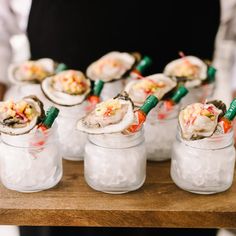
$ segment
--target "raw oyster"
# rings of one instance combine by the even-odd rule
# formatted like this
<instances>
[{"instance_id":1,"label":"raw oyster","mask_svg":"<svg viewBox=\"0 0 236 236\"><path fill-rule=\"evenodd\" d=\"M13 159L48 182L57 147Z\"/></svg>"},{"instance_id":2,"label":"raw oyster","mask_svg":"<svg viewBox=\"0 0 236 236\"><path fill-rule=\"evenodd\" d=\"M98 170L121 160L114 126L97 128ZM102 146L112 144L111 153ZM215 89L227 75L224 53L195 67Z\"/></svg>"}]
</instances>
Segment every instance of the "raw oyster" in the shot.
<instances>
[{"instance_id":1,"label":"raw oyster","mask_svg":"<svg viewBox=\"0 0 236 236\"><path fill-rule=\"evenodd\" d=\"M133 104L127 93L123 93L113 98L97 104L94 110L86 116L79 120L77 124L77 129L84 132L92 134L113 133L120 132L127 128L133 122L134 118Z\"/></svg>"},{"instance_id":2,"label":"raw oyster","mask_svg":"<svg viewBox=\"0 0 236 236\"><path fill-rule=\"evenodd\" d=\"M141 106L149 95L155 95L160 101L164 95L176 87L177 83L175 80L168 77L163 74L155 74L150 76L149 76L139 80L136 80L129 82L125 88L125 90L129 95L132 100L136 106Z\"/></svg>"},{"instance_id":3,"label":"raw oyster","mask_svg":"<svg viewBox=\"0 0 236 236\"><path fill-rule=\"evenodd\" d=\"M215 105L211 104L194 103L194 104L189 105L182 110L181 111L179 115L179 124L181 129L182 137L183 139L188 140L194 140L212 136L216 129L218 122L218 118L219 116L222 112L222 110L218 109Z\"/></svg>"},{"instance_id":4,"label":"raw oyster","mask_svg":"<svg viewBox=\"0 0 236 236\"><path fill-rule=\"evenodd\" d=\"M84 74L82 72L74 70L67 70L61 72L54 76L49 77L44 80L41 85L42 90L46 97L54 103L59 105L66 106L72 106L80 104L85 100L87 96L90 92L91 88L90 84L90 80L86 78Z\"/></svg>"},{"instance_id":5,"label":"raw oyster","mask_svg":"<svg viewBox=\"0 0 236 236\"><path fill-rule=\"evenodd\" d=\"M123 78L126 73L132 69L135 63L137 58L138 58L136 54L133 55L125 52L120 53L122 52L113 51L105 55L96 61L91 64L87 69L86 74L91 80L97 80L99 79L104 81L105 82L110 82L110 81L119 79Z\"/></svg>"},{"instance_id":6,"label":"raw oyster","mask_svg":"<svg viewBox=\"0 0 236 236\"><path fill-rule=\"evenodd\" d=\"M31 95L31 96L24 97L21 101L15 102L11 101L1 102L0 105L0 132L11 135L18 135L27 133L31 130L44 119L45 115L42 102L35 96Z\"/></svg>"},{"instance_id":7,"label":"raw oyster","mask_svg":"<svg viewBox=\"0 0 236 236\"><path fill-rule=\"evenodd\" d=\"M49 76L53 75L55 72L56 67L56 63L51 59L47 58L43 58L35 61L27 61L19 63L11 64L8 69L8 76L10 81L15 84L39 83L44 79Z\"/></svg>"},{"instance_id":8,"label":"raw oyster","mask_svg":"<svg viewBox=\"0 0 236 236\"><path fill-rule=\"evenodd\" d=\"M202 81L207 79L207 64L205 63L200 59L194 56L186 56L183 58L181 58L173 61L167 64L164 70L164 74L171 77L176 77L179 82L184 82L185 87L195 87L201 85Z\"/></svg>"}]
</instances>

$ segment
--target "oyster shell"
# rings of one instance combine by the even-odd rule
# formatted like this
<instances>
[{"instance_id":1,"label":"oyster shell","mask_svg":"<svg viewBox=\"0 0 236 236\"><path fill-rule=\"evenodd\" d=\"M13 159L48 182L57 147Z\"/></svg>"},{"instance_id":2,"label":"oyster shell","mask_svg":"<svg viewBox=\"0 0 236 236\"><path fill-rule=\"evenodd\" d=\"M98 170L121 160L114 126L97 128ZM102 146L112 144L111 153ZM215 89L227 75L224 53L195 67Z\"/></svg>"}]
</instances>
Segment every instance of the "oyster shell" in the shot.
<instances>
[{"instance_id":1,"label":"oyster shell","mask_svg":"<svg viewBox=\"0 0 236 236\"><path fill-rule=\"evenodd\" d=\"M163 74L155 74L150 76L149 76L139 80L135 80L130 82L126 85L125 90L129 95L132 100L136 106L141 106L149 95L155 95L160 101L164 95L169 92L177 86L177 82L175 80L168 77Z\"/></svg>"},{"instance_id":2,"label":"oyster shell","mask_svg":"<svg viewBox=\"0 0 236 236\"><path fill-rule=\"evenodd\" d=\"M218 118L219 116L222 112L222 110L218 109L215 105L211 104L194 103L194 104L189 105L182 110L179 114L179 123L181 130L182 138L186 140L194 140L212 136L216 129L218 122Z\"/></svg>"},{"instance_id":3,"label":"oyster shell","mask_svg":"<svg viewBox=\"0 0 236 236\"><path fill-rule=\"evenodd\" d=\"M121 79L128 71L132 69L136 61L137 57L137 56L124 52L123 53L115 51L114 51L105 55L96 61L91 64L87 69L86 74L91 80L97 80L99 79L104 81L105 82L109 82L113 80Z\"/></svg>"},{"instance_id":4,"label":"oyster shell","mask_svg":"<svg viewBox=\"0 0 236 236\"><path fill-rule=\"evenodd\" d=\"M90 92L91 88L90 80L85 77L85 76L82 72L74 70L67 70L61 72L54 76L49 77L44 80L41 85L42 90L46 97L54 103L59 105L66 106L72 106L80 104L85 100L87 96Z\"/></svg>"},{"instance_id":5,"label":"oyster shell","mask_svg":"<svg viewBox=\"0 0 236 236\"><path fill-rule=\"evenodd\" d=\"M184 82L185 87L189 88L194 87L201 85L202 81L207 79L207 64L205 63L200 59L194 56L186 56L186 57L175 60L167 64L165 68L164 69L164 74L171 77L176 77L179 82Z\"/></svg>"},{"instance_id":6,"label":"oyster shell","mask_svg":"<svg viewBox=\"0 0 236 236\"><path fill-rule=\"evenodd\" d=\"M95 109L90 113L86 116L79 120L77 124L77 129L83 132L92 134L115 133L122 131L131 125L134 119L133 104L127 93L123 93L113 98L97 104Z\"/></svg>"},{"instance_id":7,"label":"oyster shell","mask_svg":"<svg viewBox=\"0 0 236 236\"><path fill-rule=\"evenodd\" d=\"M21 101L15 103L12 101L1 102L0 105L0 132L3 133L11 135L17 135L24 134L29 132L38 124L44 119L45 115L42 102L35 96L31 95L31 96L24 97Z\"/></svg>"},{"instance_id":8,"label":"oyster shell","mask_svg":"<svg viewBox=\"0 0 236 236\"><path fill-rule=\"evenodd\" d=\"M219 119L224 116L227 110L226 104L220 100L215 100L207 102L207 104L212 104L216 107L222 111L218 118Z\"/></svg>"},{"instance_id":9,"label":"oyster shell","mask_svg":"<svg viewBox=\"0 0 236 236\"><path fill-rule=\"evenodd\" d=\"M44 58L34 61L27 61L19 63L11 64L8 69L8 76L10 81L15 84L39 83L44 79L49 76L53 75L55 72L56 63L51 59L49 58Z\"/></svg>"}]
</instances>

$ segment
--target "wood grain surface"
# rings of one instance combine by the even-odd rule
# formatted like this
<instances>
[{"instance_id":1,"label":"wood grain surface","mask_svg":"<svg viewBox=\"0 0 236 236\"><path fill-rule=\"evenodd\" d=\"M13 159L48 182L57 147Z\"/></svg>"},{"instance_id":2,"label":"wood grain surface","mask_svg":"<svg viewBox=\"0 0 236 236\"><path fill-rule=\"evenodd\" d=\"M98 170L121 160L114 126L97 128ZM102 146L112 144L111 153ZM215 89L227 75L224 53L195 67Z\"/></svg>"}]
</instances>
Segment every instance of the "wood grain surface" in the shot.
<instances>
[{"instance_id":1,"label":"wood grain surface","mask_svg":"<svg viewBox=\"0 0 236 236\"><path fill-rule=\"evenodd\" d=\"M83 162L76 162L64 161L64 176L61 182L54 188L46 191L35 193L20 193L6 189L0 184L0 224L47 226L95 226L140 227L179 227L214 228L224 227L231 228L236 228L236 185L235 181L230 189L223 193L212 195L200 195L189 193L178 188L172 181L169 174L170 162L160 163L149 162L147 169L147 178L143 187L137 191L121 195L111 195L95 191L85 183L83 175Z\"/></svg>"}]
</instances>

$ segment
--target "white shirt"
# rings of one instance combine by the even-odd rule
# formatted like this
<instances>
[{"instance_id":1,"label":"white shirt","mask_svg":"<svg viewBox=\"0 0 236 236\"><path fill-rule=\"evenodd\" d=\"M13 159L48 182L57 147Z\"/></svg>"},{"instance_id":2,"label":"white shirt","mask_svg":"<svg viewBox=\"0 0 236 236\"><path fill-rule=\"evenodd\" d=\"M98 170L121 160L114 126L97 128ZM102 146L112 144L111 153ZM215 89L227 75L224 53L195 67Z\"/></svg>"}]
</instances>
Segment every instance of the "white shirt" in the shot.
<instances>
[{"instance_id":1,"label":"white shirt","mask_svg":"<svg viewBox=\"0 0 236 236\"><path fill-rule=\"evenodd\" d=\"M216 87L213 98L223 100L226 104L228 106L232 100L232 90L236 90L236 0L221 0L221 15L220 24L216 38L215 43L214 61L214 65L217 69L216 80Z\"/></svg>"},{"instance_id":2,"label":"white shirt","mask_svg":"<svg viewBox=\"0 0 236 236\"><path fill-rule=\"evenodd\" d=\"M0 81L8 84L7 73L7 69L13 58L13 49L11 45L11 39L13 35L24 34L27 26L28 17L31 4L31 0L0 0Z\"/></svg>"}]
</instances>

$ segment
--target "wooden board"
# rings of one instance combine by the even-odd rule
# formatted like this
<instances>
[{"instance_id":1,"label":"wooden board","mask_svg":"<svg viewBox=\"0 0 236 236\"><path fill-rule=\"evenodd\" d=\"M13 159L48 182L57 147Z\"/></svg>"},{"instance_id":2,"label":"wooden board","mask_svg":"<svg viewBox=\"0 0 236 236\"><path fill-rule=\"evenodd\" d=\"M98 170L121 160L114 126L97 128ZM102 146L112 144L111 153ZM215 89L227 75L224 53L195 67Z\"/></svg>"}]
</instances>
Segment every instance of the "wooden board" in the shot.
<instances>
[{"instance_id":1,"label":"wooden board","mask_svg":"<svg viewBox=\"0 0 236 236\"><path fill-rule=\"evenodd\" d=\"M148 163L147 172L147 178L143 187L137 191L121 195L110 195L92 190L85 182L83 176L83 163L64 161L64 177L58 186L49 190L37 193L20 193L8 190L0 185L0 224L47 226L107 226L130 227L181 227L216 228L221 227L236 228L236 185L235 180L231 189L223 193L212 195L197 195L186 192L178 188L171 180L169 173L170 163Z\"/></svg>"}]
</instances>

